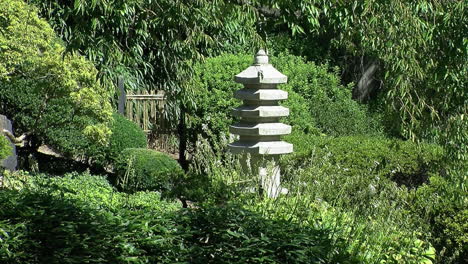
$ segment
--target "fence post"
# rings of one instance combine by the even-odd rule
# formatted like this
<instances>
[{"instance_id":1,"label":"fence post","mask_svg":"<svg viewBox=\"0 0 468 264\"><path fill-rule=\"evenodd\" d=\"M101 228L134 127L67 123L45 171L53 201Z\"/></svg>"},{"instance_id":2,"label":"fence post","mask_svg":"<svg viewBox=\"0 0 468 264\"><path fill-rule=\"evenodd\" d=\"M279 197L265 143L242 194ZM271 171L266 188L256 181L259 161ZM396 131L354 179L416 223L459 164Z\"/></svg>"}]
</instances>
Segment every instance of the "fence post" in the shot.
<instances>
[{"instance_id":1,"label":"fence post","mask_svg":"<svg viewBox=\"0 0 468 264\"><path fill-rule=\"evenodd\" d=\"M124 81L124 77L120 76L118 78L118 87L120 94L119 92L118 108L118 112L123 115L125 116L125 112L126 96Z\"/></svg>"}]
</instances>

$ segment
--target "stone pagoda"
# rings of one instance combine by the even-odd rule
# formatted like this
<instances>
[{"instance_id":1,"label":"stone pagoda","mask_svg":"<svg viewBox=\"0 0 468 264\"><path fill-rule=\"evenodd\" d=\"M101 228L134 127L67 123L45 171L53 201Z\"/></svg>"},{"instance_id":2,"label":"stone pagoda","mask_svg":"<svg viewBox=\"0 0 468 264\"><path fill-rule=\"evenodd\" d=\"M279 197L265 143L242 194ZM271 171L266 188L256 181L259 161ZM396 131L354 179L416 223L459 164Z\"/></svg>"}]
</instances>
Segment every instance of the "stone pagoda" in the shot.
<instances>
[{"instance_id":1,"label":"stone pagoda","mask_svg":"<svg viewBox=\"0 0 468 264\"><path fill-rule=\"evenodd\" d=\"M287 192L287 190L280 187L280 169L278 165L278 161L279 155L293 152L293 145L281 140L281 136L286 135L291 133L291 126L282 123L278 120L289 115L289 109L279 105L279 101L287 99L288 93L284 91L277 89L278 84L287 83L287 77L274 68L269 62L269 58L264 50L260 50L255 57L254 64L235 76L235 81L244 85L244 88L235 92L234 97L243 101L243 105L233 110L233 115L240 118L240 122L230 126L230 133L239 135L239 140L229 144L229 149L234 153L250 154L250 161L244 160L245 165L249 164L254 172L258 171L260 178L260 187L270 197L275 198L281 193ZM244 155L245 160L247 155Z\"/></svg>"}]
</instances>

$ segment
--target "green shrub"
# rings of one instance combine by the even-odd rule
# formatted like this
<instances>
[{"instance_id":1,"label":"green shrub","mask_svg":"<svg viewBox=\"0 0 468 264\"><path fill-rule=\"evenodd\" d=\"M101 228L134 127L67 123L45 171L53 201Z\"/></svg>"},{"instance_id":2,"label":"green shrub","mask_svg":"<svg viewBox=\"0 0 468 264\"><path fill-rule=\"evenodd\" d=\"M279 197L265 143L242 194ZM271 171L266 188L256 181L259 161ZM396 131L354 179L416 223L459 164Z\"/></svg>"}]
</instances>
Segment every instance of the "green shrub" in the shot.
<instances>
[{"instance_id":1,"label":"green shrub","mask_svg":"<svg viewBox=\"0 0 468 264\"><path fill-rule=\"evenodd\" d=\"M187 173L177 181L173 190L170 196L179 197L182 201L187 200L194 202L219 204L228 201L237 201L243 194L246 188L250 188L257 183L255 176L250 175L243 170L238 156L224 150L228 142L227 139L210 143L208 139L199 136L195 150L192 154L190 165Z\"/></svg>"},{"instance_id":2,"label":"green shrub","mask_svg":"<svg viewBox=\"0 0 468 264\"><path fill-rule=\"evenodd\" d=\"M324 225L319 228L302 226L284 220L268 219L257 213L244 209L232 203L221 207L204 207L194 210L179 210L175 204L162 201L156 192L142 192L130 195L114 191L104 178L89 175L70 174L64 177L52 178L46 175L30 177L27 184L19 190L7 189L0 190L0 203L3 207L0 211L0 262L7 264L70 263L96 262L103 263L197 263L201 262L214 263L355 263L354 257L350 256L343 241L332 237L332 229Z\"/></svg>"},{"instance_id":3,"label":"green shrub","mask_svg":"<svg viewBox=\"0 0 468 264\"><path fill-rule=\"evenodd\" d=\"M332 138L332 137L311 136L295 133L285 138L296 146L296 153L285 158L285 163L296 162L295 164L303 164L307 159L312 163L322 163L325 159L328 164L329 170L345 175L371 174L384 176L401 184L413 187L420 185L428 180L428 172L435 170L443 160L443 152L442 148L436 145L426 144L419 144L408 141L375 137L356 136ZM312 154L313 159L309 160Z\"/></svg>"},{"instance_id":4,"label":"green shrub","mask_svg":"<svg viewBox=\"0 0 468 264\"><path fill-rule=\"evenodd\" d=\"M352 90L353 84L351 83L346 86L342 86L338 67L332 68L327 64L317 65L312 62L307 62L301 57L285 54L281 54L271 58L272 64L280 71L288 77L288 83L282 86L286 91L295 93L301 96L303 101L306 102L310 113L315 121L315 125L321 132L331 136L343 136L367 134L381 134L382 130L380 123L369 115L364 105L361 105L352 99ZM289 106L287 100L285 105Z\"/></svg>"},{"instance_id":5,"label":"green shrub","mask_svg":"<svg viewBox=\"0 0 468 264\"><path fill-rule=\"evenodd\" d=\"M14 121L16 132L20 134L30 132L31 146L38 146L43 143L49 144L66 154L77 155L87 154L87 147L89 142L106 143L110 134L109 123L111 119L111 108L108 93L96 80L97 72L93 65L78 54L65 53L65 48L46 21L38 17L37 9L20 0L5 0L0 3L0 112L7 115Z\"/></svg>"},{"instance_id":6,"label":"green shrub","mask_svg":"<svg viewBox=\"0 0 468 264\"><path fill-rule=\"evenodd\" d=\"M294 130L312 134L325 133L331 135L377 134L381 132L379 122L371 118L364 107L351 99L351 86L341 86L337 68L331 71L328 65L316 65L311 62L305 62L303 58L295 56L281 54L277 57L271 57L272 64L280 71L288 76L288 83L278 87L289 92L289 98L281 104L290 108L290 116L284 121L292 125ZM230 110L242 103L232 97L235 90L241 89L242 85L234 83L233 77L252 64L252 55L236 55L227 54L208 59L203 63L194 65L195 77L191 85L195 92L195 108L189 110L189 128L195 132L189 134L195 135L203 133L204 137L207 129L213 131L215 136L227 135L229 125L234 122Z\"/></svg>"},{"instance_id":7,"label":"green shrub","mask_svg":"<svg viewBox=\"0 0 468 264\"><path fill-rule=\"evenodd\" d=\"M465 263L468 259L468 197L463 180L463 174L466 174L466 170L456 170L450 169L444 174L433 174L430 178L429 182L425 184L412 193L411 198L408 203L413 213L421 217L421 224L424 224L431 233L431 242L435 247L439 253L437 259L439 263Z\"/></svg>"},{"instance_id":8,"label":"green shrub","mask_svg":"<svg viewBox=\"0 0 468 264\"><path fill-rule=\"evenodd\" d=\"M123 190L133 192L143 190L149 190L166 191L171 190L174 183L183 172L177 161L165 154L154 150L138 148L129 148L122 151L115 165L115 167L117 174L117 184L122 187Z\"/></svg>"},{"instance_id":9,"label":"green shrub","mask_svg":"<svg viewBox=\"0 0 468 264\"><path fill-rule=\"evenodd\" d=\"M185 217L184 226L188 226L194 231L193 236L188 238L189 243L192 247L191 252L190 263L322 263L357 263L356 258L346 252L346 245L342 239L333 240L331 228L318 228L314 226L302 226L287 220L270 219L264 218L261 214L240 208L230 203L225 206L201 208L191 212Z\"/></svg>"},{"instance_id":10,"label":"green shrub","mask_svg":"<svg viewBox=\"0 0 468 264\"><path fill-rule=\"evenodd\" d=\"M287 196L281 196L276 199L250 199L245 201L246 207L259 213L269 219L283 220L304 226L312 226L316 229L328 230L330 238L337 243L343 243L347 246L347 250L357 263L430 263L435 258L434 249L430 244L420 239L421 235L418 231L405 228L390 217L362 216L345 209L334 207L320 199L316 199L312 192L298 193L294 191Z\"/></svg>"},{"instance_id":11,"label":"green shrub","mask_svg":"<svg viewBox=\"0 0 468 264\"><path fill-rule=\"evenodd\" d=\"M132 195L127 195L116 192L104 178L84 174L82 175L73 174L60 178L52 178L47 175L29 177L29 183L19 190L7 189L0 190L0 201L2 208L0 215L0 263L78 263L89 262L112 263L127 263L141 257L147 261L153 256L143 254L151 247L163 257L164 252L171 249L171 238L165 234L164 228L171 226L170 217L163 216L179 208L176 204L160 201L159 195L155 193L139 193ZM151 220L156 215L161 219L156 221Z\"/></svg>"},{"instance_id":12,"label":"green shrub","mask_svg":"<svg viewBox=\"0 0 468 264\"><path fill-rule=\"evenodd\" d=\"M450 170L446 166L440 169L445 158L443 149L436 145L415 143L393 139L357 137L330 138L295 134L286 139L297 146L298 153L285 157L282 162L285 169L284 177L285 183L291 192L298 192L313 200L324 201L341 210L356 215L356 224L366 222L365 230L371 226L383 230L396 228L411 236L431 243L436 252L435 263L463 263L467 255L466 241L467 223L466 207L468 203L461 178L466 169ZM382 240L386 240L389 235L382 234ZM373 233L376 237L379 233Z\"/></svg>"},{"instance_id":13,"label":"green shrub","mask_svg":"<svg viewBox=\"0 0 468 264\"><path fill-rule=\"evenodd\" d=\"M90 163L103 166L114 164L123 150L129 148L144 148L147 146L146 135L144 131L136 124L118 113L114 112L112 116L113 120L110 127L111 129L111 133L108 144L104 146L97 144L90 145ZM81 144L78 141L77 144Z\"/></svg>"},{"instance_id":14,"label":"green shrub","mask_svg":"<svg viewBox=\"0 0 468 264\"><path fill-rule=\"evenodd\" d=\"M144 131L136 124L117 113L113 114L112 134L109 141L108 158L115 161L120 153L127 148L145 148L147 144L146 139L146 135Z\"/></svg>"},{"instance_id":15,"label":"green shrub","mask_svg":"<svg viewBox=\"0 0 468 264\"><path fill-rule=\"evenodd\" d=\"M379 129L378 122L369 117L364 107L355 102L351 98L351 86L347 87L341 86L336 68L331 73L328 65L318 66L310 62L306 62L300 57L289 55L282 55L272 58L273 66L288 76L288 83L278 87L289 92L289 99L282 104L290 108L291 115L286 122L293 125L294 129L313 134L326 133L332 135L347 135L373 133ZM203 63L195 65L195 77L192 84L196 92L195 108L190 110L189 121L189 126L194 136L210 129L216 136L227 135L229 125L234 123L230 110L242 103L232 97L235 90L241 89L242 85L234 83L231 78L252 64L252 55L235 55L228 54L209 59Z\"/></svg>"},{"instance_id":16,"label":"green shrub","mask_svg":"<svg viewBox=\"0 0 468 264\"><path fill-rule=\"evenodd\" d=\"M11 153L12 149L9 141L5 136L1 135L0 136L0 160L1 160L7 157L12 154Z\"/></svg>"}]
</instances>

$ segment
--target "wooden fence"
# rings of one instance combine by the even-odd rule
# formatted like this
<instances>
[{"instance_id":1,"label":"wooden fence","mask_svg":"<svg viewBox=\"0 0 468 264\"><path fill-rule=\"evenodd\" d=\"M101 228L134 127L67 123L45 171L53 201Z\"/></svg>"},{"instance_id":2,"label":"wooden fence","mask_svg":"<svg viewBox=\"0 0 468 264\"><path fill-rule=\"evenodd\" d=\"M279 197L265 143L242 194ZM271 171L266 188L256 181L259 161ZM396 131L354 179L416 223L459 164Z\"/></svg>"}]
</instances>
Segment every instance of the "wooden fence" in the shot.
<instances>
[{"instance_id":1,"label":"wooden fence","mask_svg":"<svg viewBox=\"0 0 468 264\"><path fill-rule=\"evenodd\" d=\"M125 104L119 106L119 111L124 113L127 118L138 125L147 133L148 137L149 147L168 153L177 154L178 137L175 128L165 117L165 98L164 91L158 90L154 91L142 90L136 93L132 92L123 92L119 100L120 104Z\"/></svg>"}]
</instances>

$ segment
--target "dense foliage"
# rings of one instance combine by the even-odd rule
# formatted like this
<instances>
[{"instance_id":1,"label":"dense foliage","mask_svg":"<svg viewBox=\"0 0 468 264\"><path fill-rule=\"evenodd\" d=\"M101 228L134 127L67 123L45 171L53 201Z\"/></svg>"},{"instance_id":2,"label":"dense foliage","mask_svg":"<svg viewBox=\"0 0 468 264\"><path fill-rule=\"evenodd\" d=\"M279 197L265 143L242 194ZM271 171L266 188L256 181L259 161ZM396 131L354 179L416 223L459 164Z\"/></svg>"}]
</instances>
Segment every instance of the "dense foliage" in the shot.
<instances>
[{"instance_id":1,"label":"dense foliage","mask_svg":"<svg viewBox=\"0 0 468 264\"><path fill-rule=\"evenodd\" d=\"M353 174L340 174L344 169L333 165L324 157L311 156L311 162L305 161L299 167L293 163L290 167L283 167L283 186L289 189L289 194L275 199L268 199L245 190L256 190L259 180L257 174L243 171L234 156L220 154L221 145L215 151L206 140L201 140L189 172L190 182L185 193L188 198L206 202L215 206L223 205L229 200L240 201L253 210L261 213L269 218L280 219L308 226L316 225L317 221L334 227L333 238L344 238L350 252L363 263L397 263L399 259L405 263L417 263L435 260L435 250L425 241L429 240L427 229L421 228L422 220L416 215L409 213L409 194L404 186L399 186L384 176L375 176L371 170L366 169Z\"/></svg>"},{"instance_id":2,"label":"dense foliage","mask_svg":"<svg viewBox=\"0 0 468 264\"><path fill-rule=\"evenodd\" d=\"M184 102L189 102L196 97L189 89L180 89L188 75L175 73L182 68L184 73L190 72L190 61L221 52L245 51L262 43L257 36L262 35L273 50L286 50L313 60L327 61L340 66L346 83L359 81L370 65L377 67L376 73L365 77L374 84L363 91L358 87L354 89L358 98L369 98L371 104L384 111L387 127L393 134L414 140L431 139L451 147L446 150L455 160L466 160L468 124L466 117L467 95L466 91L467 49L465 33L468 22L465 15L466 6L464 1L443 1L421 0L415 2L399 0L395 1L374 0L358 1L293 0L217 1L152 1L146 0L130 1L64 1L34 0L62 38L68 43L71 50L79 50L88 56L98 67L104 79L115 80L117 75L125 75L131 84L165 82L167 87ZM178 114L176 110L168 114Z\"/></svg>"},{"instance_id":3,"label":"dense foliage","mask_svg":"<svg viewBox=\"0 0 468 264\"><path fill-rule=\"evenodd\" d=\"M115 164L115 169L118 177L117 184L125 191L131 192L148 190L155 191L167 191L171 190L174 183L183 172L179 164L171 157L163 153L154 150L139 148L128 148L121 152Z\"/></svg>"},{"instance_id":4,"label":"dense foliage","mask_svg":"<svg viewBox=\"0 0 468 264\"><path fill-rule=\"evenodd\" d=\"M381 132L378 122L371 117L364 106L360 105L351 99L351 86L346 87L340 84L340 80L336 69L332 71L327 64L318 66L310 62L305 62L303 58L290 55L281 54L277 57L272 57L272 63L277 69L289 77L288 83L278 87L289 92L289 98L282 104L290 108L291 115L285 122L293 126L295 130L313 134L323 133L334 136L345 135L370 134L377 134ZM195 141L197 134L202 133L206 135L206 130L212 131L215 136L226 135L229 125L233 123L231 112L232 108L241 104L239 100L234 99L232 95L235 90L242 88L241 84L235 84L232 80L233 76L239 73L252 63L252 55L237 56L226 54L216 57L207 59L204 63L196 64L194 69L196 76L191 85L196 86L195 108L188 111L189 117L188 125L191 130L191 135L195 136L191 141Z\"/></svg>"},{"instance_id":5,"label":"dense foliage","mask_svg":"<svg viewBox=\"0 0 468 264\"><path fill-rule=\"evenodd\" d=\"M418 144L406 141L367 137L346 137L332 138L301 135L288 136L289 141L295 143L297 153L285 158L282 162L285 169L284 178L286 185L316 200L324 200L336 207L351 212L365 219L372 218L384 229L391 223L406 231L411 232L421 239L431 242L437 251L436 263L460 263L467 259L466 236L468 229L466 223L466 208L468 201L463 185L458 179L463 179L464 170L452 169L445 164L445 154L439 146L428 144ZM297 186L297 181L305 184Z\"/></svg>"},{"instance_id":6,"label":"dense foliage","mask_svg":"<svg viewBox=\"0 0 468 264\"><path fill-rule=\"evenodd\" d=\"M113 120L111 126L111 134L108 145L102 146L93 144L94 149L91 157L91 163L102 165L114 164L117 160L123 150L129 148L145 148L147 144L146 135L144 131L136 124L118 113L114 112L112 116Z\"/></svg>"},{"instance_id":7,"label":"dense foliage","mask_svg":"<svg viewBox=\"0 0 468 264\"><path fill-rule=\"evenodd\" d=\"M279 87L296 96L298 95L302 98L300 103L305 103L309 113L312 115L320 132L332 136L339 136L360 135L365 134L369 135L382 133L381 126L376 118L370 115L364 105L361 105L352 99L351 91L353 84L343 85L342 86L338 67L332 68L327 64L317 65L312 62L306 62L302 57L281 54L272 58L272 64L279 70L288 77L288 83ZM292 97L283 103L292 109L291 124L296 126L295 130L301 130L307 133L310 133L307 128L308 119L301 116L294 115L300 115L303 109L293 109L300 102L289 102L295 97ZM297 126L297 123L304 125Z\"/></svg>"},{"instance_id":8,"label":"dense foliage","mask_svg":"<svg viewBox=\"0 0 468 264\"><path fill-rule=\"evenodd\" d=\"M16 133L30 133L30 144L36 147L43 143L47 143L66 153L83 154L84 150L74 146L71 142L92 140L103 144L107 141L110 131L108 126L111 116L111 110L106 91L102 87L96 79L97 72L93 65L77 54L65 54L65 48L45 20L39 18L36 9L19 0L7 0L0 3L0 112L14 121Z\"/></svg>"},{"instance_id":9,"label":"dense foliage","mask_svg":"<svg viewBox=\"0 0 468 264\"><path fill-rule=\"evenodd\" d=\"M255 30L255 11L250 5L238 5L229 1L201 1L165 0L161 1L143 0L90 1L84 0L70 1L35 0L29 1L36 4L58 33L67 44L69 50L79 51L85 55L99 67L101 79L106 83L115 83L118 76L123 76L128 89L152 88L156 85L165 89L170 97L174 96L183 101L189 101L193 98L186 98L187 88L183 84L186 74L190 75L189 60L201 60L205 55L219 53L219 51L237 51L241 47L257 46L261 40ZM177 109L172 109L165 114L176 115Z\"/></svg>"},{"instance_id":10,"label":"dense foliage","mask_svg":"<svg viewBox=\"0 0 468 264\"><path fill-rule=\"evenodd\" d=\"M24 158L39 161L38 169L62 167L53 174L90 168L107 174L113 188L105 178L84 174L70 173L64 176L32 175L26 172L2 172L0 179L0 263L329 263L468 263L468 236L467 153L468 139L467 78L466 1L400 0L331 1L317 0L220 0L216 1L154 0L71 1L28 0L32 7L19 0L2 0L0 4L0 113L14 120L15 131L27 136L19 152L34 151L44 142L64 154L65 158L27 152ZM293 134L284 138L294 144L295 153L281 158L282 183L290 192L275 199L269 199L259 192L258 172L241 162L240 157L226 152L228 126L232 123L230 110L241 103L231 97L234 91L242 87L231 79L252 63L252 51L262 45L268 50L272 64L288 77L288 83L278 87L289 92L289 99L281 103L291 109L291 116L282 121L293 126ZM165 117L179 117L180 148L189 141L191 153L182 153L179 160L186 169L185 156L191 160L185 173L174 159L147 148L144 132L130 121L112 111L108 101L120 76L124 78L127 89L166 89ZM8 141L0 134L0 159L9 153ZM185 209L168 199L178 197ZM37 11L48 20L51 26L37 16Z\"/></svg>"},{"instance_id":11,"label":"dense foliage","mask_svg":"<svg viewBox=\"0 0 468 264\"><path fill-rule=\"evenodd\" d=\"M346 246L341 239L331 239L332 229L325 224L319 224L313 227L305 227L282 220L268 219L258 214L234 205L230 205L222 208L202 208L193 210L178 210L175 204L161 201L155 192L141 192L130 195L115 192L103 178L86 175L71 174L62 178L50 178L45 175L30 177L25 184L0 191L0 201L3 207L0 213L0 260L4 263L78 263L89 262L124 263L197 263L201 261L208 263L256 263L260 262L275 263L355 263L354 259L346 251Z\"/></svg>"},{"instance_id":12,"label":"dense foliage","mask_svg":"<svg viewBox=\"0 0 468 264\"><path fill-rule=\"evenodd\" d=\"M458 170L448 170L448 172L443 174L432 174L430 178L429 183L417 189L408 202L412 211L421 217L422 221L418 222L427 225L432 235L431 242L438 250L438 257L437 259L439 263L462 263L468 261L468 205L468 193L463 187L457 179L461 179L466 171Z\"/></svg>"},{"instance_id":13,"label":"dense foliage","mask_svg":"<svg viewBox=\"0 0 468 264\"><path fill-rule=\"evenodd\" d=\"M427 181L430 172L436 172L444 157L442 149L438 145L421 144L419 145L413 142L382 138L365 136L343 137L334 138L326 137L308 136L303 134L295 133L287 138L288 141L294 144L297 152L284 159L284 165L300 166L305 164L308 160L312 163L320 164L325 161L329 165L321 169L324 173L331 172L336 172L343 176L366 175L371 174L375 177L383 176L396 182L411 187L416 187ZM336 182L337 185L344 184Z\"/></svg>"},{"instance_id":14,"label":"dense foliage","mask_svg":"<svg viewBox=\"0 0 468 264\"><path fill-rule=\"evenodd\" d=\"M0 135L0 160L1 160L7 157L11 154L11 148L10 141L5 137Z\"/></svg>"},{"instance_id":15,"label":"dense foliage","mask_svg":"<svg viewBox=\"0 0 468 264\"><path fill-rule=\"evenodd\" d=\"M468 96L466 87L467 79L467 60L468 52L465 32L468 25L465 1L435 1L429 0L407 1L402 0L394 1L376 0L356 1L336 1L314 0L309 1L261 0L258 2L277 11L276 16L272 18L265 15L265 23L270 26L273 36L288 27L292 41L286 41L295 52L313 59L329 59L342 66L348 76L358 73L350 79L360 78L370 63L376 63L379 68L376 75L371 78L380 82L376 86L383 98L385 111L389 126L396 134L415 140L426 138L435 139L449 147L448 152L455 160L467 160L468 122L466 118ZM365 95L376 101L372 92Z\"/></svg>"}]
</instances>

